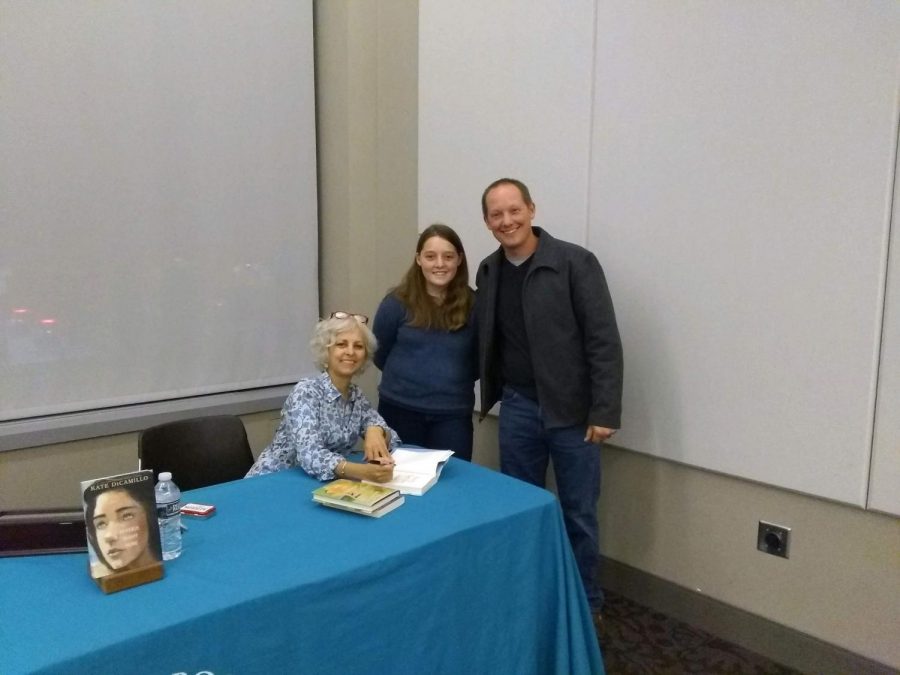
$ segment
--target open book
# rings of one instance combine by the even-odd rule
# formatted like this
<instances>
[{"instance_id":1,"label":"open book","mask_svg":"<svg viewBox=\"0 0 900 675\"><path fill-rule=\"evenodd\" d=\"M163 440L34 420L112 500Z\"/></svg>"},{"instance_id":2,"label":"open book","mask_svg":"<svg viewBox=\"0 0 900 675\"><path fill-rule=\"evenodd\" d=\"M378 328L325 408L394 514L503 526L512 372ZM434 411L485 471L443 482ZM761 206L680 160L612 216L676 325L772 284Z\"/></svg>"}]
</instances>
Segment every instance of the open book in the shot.
<instances>
[{"instance_id":1,"label":"open book","mask_svg":"<svg viewBox=\"0 0 900 675\"><path fill-rule=\"evenodd\" d=\"M436 483L443 468L454 451L448 450L438 450L399 448L392 453L395 463L392 481L378 484L385 487L392 488L409 495L422 495Z\"/></svg>"}]
</instances>

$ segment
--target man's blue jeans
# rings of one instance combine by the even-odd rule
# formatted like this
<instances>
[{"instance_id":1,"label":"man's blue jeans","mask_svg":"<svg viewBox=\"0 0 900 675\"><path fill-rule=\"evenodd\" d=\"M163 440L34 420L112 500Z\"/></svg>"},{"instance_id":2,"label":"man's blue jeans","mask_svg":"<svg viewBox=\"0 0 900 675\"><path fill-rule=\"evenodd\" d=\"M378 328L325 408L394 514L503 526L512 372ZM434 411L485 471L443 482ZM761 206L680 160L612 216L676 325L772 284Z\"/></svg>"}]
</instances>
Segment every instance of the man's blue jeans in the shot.
<instances>
[{"instance_id":1,"label":"man's blue jeans","mask_svg":"<svg viewBox=\"0 0 900 675\"><path fill-rule=\"evenodd\" d=\"M603 594L595 575L599 560L599 528L597 516L597 506L600 494L601 472L600 449L597 445L584 441L587 424L547 430L541 422L539 404L504 386L499 421L499 441L502 472L540 487L545 487L548 461L552 461L566 529L591 609L599 610L603 603Z\"/></svg>"}]
</instances>

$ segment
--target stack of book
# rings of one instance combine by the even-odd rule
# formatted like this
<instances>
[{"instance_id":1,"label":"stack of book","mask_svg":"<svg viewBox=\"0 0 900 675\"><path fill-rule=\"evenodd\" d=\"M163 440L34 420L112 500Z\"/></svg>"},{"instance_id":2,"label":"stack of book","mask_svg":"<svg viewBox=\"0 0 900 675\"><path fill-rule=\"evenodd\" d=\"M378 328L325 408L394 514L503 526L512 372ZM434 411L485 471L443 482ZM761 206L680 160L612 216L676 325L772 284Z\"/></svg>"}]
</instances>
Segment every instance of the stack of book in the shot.
<instances>
[{"instance_id":1,"label":"stack of book","mask_svg":"<svg viewBox=\"0 0 900 675\"><path fill-rule=\"evenodd\" d=\"M348 511L372 517L380 517L395 509L404 503L404 497L400 491L379 485L346 479L337 479L313 491L313 500L325 506Z\"/></svg>"}]
</instances>

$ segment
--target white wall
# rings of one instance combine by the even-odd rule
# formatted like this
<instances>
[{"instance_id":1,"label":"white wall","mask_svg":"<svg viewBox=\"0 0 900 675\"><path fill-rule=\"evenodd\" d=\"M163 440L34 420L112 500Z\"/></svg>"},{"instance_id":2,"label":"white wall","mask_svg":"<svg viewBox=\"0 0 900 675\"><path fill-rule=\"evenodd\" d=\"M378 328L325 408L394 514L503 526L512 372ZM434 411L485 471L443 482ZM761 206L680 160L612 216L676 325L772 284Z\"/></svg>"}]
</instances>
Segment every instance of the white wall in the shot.
<instances>
[{"instance_id":1,"label":"white wall","mask_svg":"<svg viewBox=\"0 0 900 675\"><path fill-rule=\"evenodd\" d=\"M614 294L627 359L623 430L616 440L625 447L729 474L865 507L867 495L897 122L897 66L900 61L900 4L891 1L852 4L715 2L688 4L598 2L588 242L604 262Z\"/></svg>"},{"instance_id":2,"label":"white wall","mask_svg":"<svg viewBox=\"0 0 900 675\"><path fill-rule=\"evenodd\" d=\"M900 513L900 413L900 320L900 168L895 173L892 225L890 235L889 256L884 302L884 317L877 396L869 500L869 508L895 514ZM900 166L899 153L895 158L895 166Z\"/></svg>"},{"instance_id":3,"label":"white wall","mask_svg":"<svg viewBox=\"0 0 900 675\"><path fill-rule=\"evenodd\" d=\"M592 90L593 0L568 1L564 12L555 3L502 1L486 3L470 0L459 2L420 2L419 155L419 223L443 222L461 233L474 283L476 264L498 246L483 223L480 200L483 188L499 177L517 177L535 189L538 219L552 229L554 236L584 242L587 220Z\"/></svg>"}]
</instances>

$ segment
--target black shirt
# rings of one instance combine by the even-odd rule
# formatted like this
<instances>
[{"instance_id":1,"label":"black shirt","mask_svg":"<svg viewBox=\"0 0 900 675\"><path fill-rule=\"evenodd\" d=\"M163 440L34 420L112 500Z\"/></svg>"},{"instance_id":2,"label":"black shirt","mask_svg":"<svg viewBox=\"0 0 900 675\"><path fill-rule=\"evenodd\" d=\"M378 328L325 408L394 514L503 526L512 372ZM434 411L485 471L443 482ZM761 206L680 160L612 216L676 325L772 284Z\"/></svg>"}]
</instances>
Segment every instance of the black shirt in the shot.
<instances>
[{"instance_id":1,"label":"black shirt","mask_svg":"<svg viewBox=\"0 0 900 675\"><path fill-rule=\"evenodd\" d=\"M517 267L504 257L500 268L497 315L498 344L501 370L501 381L523 395L535 401L537 400L536 386L532 367L530 347L525 327L522 299L524 281L530 267L532 256Z\"/></svg>"}]
</instances>

